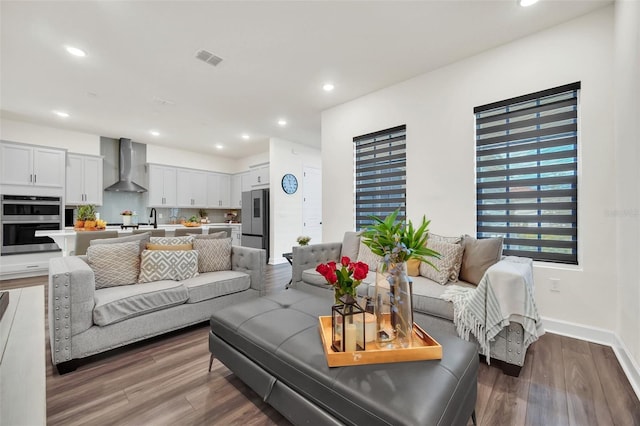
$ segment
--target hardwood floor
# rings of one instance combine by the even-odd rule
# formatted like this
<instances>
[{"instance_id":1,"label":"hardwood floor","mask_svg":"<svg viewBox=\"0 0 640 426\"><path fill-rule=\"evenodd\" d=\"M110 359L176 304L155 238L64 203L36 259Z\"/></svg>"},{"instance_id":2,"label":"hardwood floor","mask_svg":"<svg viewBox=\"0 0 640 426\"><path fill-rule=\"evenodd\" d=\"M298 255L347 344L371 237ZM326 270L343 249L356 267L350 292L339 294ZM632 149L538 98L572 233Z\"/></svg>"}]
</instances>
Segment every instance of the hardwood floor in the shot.
<instances>
[{"instance_id":1,"label":"hardwood floor","mask_svg":"<svg viewBox=\"0 0 640 426\"><path fill-rule=\"evenodd\" d=\"M66 376L59 376L51 366L49 345L45 342L47 349L47 424L54 425L288 425L287 420L265 403L222 364L215 359L212 371L208 373L208 325L206 323L101 355ZM478 425L499 425L640 425L640 404L610 347L547 333L529 348L525 365L519 378L507 376L495 367L480 363L476 409ZM267 267L266 285L269 291L280 291L289 282L291 267L287 264ZM46 276L17 280L0 281L0 290L33 285L46 285Z\"/></svg>"}]
</instances>

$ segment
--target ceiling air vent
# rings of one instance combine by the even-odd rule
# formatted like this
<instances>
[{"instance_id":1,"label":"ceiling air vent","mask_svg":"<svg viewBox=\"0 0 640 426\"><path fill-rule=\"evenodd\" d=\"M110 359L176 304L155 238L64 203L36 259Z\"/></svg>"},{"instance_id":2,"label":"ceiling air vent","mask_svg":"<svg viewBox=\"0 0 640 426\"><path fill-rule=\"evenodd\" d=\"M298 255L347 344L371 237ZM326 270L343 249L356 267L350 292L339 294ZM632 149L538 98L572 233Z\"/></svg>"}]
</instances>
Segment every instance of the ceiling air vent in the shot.
<instances>
[{"instance_id":1,"label":"ceiling air vent","mask_svg":"<svg viewBox=\"0 0 640 426\"><path fill-rule=\"evenodd\" d=\"M213 66L217 66L223 59L203 49L198 51L195 56L196 58L209 64Z\"/></svg>"}]
</instances>

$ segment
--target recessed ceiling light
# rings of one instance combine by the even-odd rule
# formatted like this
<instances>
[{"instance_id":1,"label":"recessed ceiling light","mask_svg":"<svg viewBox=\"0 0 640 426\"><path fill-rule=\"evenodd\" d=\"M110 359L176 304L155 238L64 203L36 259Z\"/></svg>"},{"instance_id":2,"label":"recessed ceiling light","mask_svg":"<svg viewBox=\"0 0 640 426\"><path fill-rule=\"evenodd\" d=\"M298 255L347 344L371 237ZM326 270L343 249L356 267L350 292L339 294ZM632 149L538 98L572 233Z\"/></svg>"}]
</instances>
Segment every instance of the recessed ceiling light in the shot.
<instances>
[{"instance_id":1,"label":"recessed ceiling light","mask_svg":"<svg viewBox=\"0 0 640 426\"><path fill-rule=\"evenodd\" d=\"M154 130L150 130L149 133L154 136L158 136L161 134L158 131Z\"/></svg>"},{"instance_id":2,"label":"recessed ceiling light","mask_svg":"<svg viewBox=\"0 0 640 426\"><path fill-rule=\"evenodd\" d=\"M246 140L248 140L250 138L248 134L245 133L244 135L243 133L241 137Z\"/></svg>"},{"instance_id":3,"label":"recessed ceiling light","mask_svg":"<svg viewBox=\"0 0 640 426\"><path fill-rule=\"evenodd\" d=\"M334 90L334 85L331 83L325 83L323 86L323 90L329 92L333 90Z\"/></svg>"},{"instance_id":4,"label":"recessed ceiling light","mask_svg":"<svg viewBox=\"0 0 640 426\"><path fill-rule=\"evenodd\" d=\"M287 121L283 119L279 119L278 121L278 125L282 126L286 126L287 122Z\"/></svg>"},{"instance_id":5,"label":"recessed ceiling light","mask_svg":"<svg viewBox=\"0 0 640 426\"><path fill-rule=\"evenodd\" d=\"M53 111L53 113L62 118L67 118L71 115L70 114L63 111Z\"/></svg>"},{"instance_id":6,"label":"recessed ceiling light","mask_svg":"<svg viewBox=\"0 0 640 426\"><path fill-rule=\"evenodd\" d=\"M225 147L221 144L216 144L215 147L216 149L221 150Z\"/></svg>"},{"instance_id":7,"label":"recessed ceiling light","mask_svg":"<svg viewBox=\"0 0 640 426\"><path fill-rule=\"evenodd\" d=\"M66 46L66 51L72 55L80 57L84 57L87 55L85 51L76 47L70 46Z\"/></svg>"},{"instance_id":8,"label":"recessed ceiling light","mask_svg":"<svg viewBox=\"0 0 640 426\"><path fill-rule=\"evenodd\" d=\"M519 2L520 6L525 7L530 6L538 2L538 0L519 0Z\"/></svg>"}]
</instances>

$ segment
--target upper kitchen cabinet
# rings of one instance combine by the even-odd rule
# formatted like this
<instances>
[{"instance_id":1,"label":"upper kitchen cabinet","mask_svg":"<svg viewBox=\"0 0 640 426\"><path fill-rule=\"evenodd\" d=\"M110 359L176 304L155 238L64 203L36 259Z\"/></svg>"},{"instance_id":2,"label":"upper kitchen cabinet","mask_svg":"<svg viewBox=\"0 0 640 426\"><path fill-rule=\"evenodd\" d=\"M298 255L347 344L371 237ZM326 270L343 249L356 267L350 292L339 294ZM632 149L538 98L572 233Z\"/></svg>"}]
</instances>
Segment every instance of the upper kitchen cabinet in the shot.
<instances>
[{"instance_id":1,"label":"upper kitchen cabinet","mask_svg":"<svg viewBox=\"0 0 640 426\"><path fill-rule=\"evenodd\" d=\"M102 157L89 156L74 154L68 154L67 159L66 186L66 197L65 204L70 205L89 204L102 205L103 199L103 161Z\"/></svg>"},{"instance_id":2,"label":"upper kitchen cabinet","mask_svg":"<svg viewBox=\"0 0 640 426\"><path fill-rule=\"evenodd\" d=\"M155 165L149 164L148 207L175 207L177 204L177 173L176 168L165 166Z\"/></svg>"},{"instance_id":3,"label":"upper kitchen cabinet","mask_svg":"<svg viewBox=\"0 0 640 426\"><path fill-rule=\"evenodd\" d=\"M207 173L207 180L206 184L207 192L207 208L227 208L231 205L230 196L230 176L227 174L211 173Z\"/></svg>"},{"instance_id":4,"label":"upper kitchen cabinet","mask_svg":"<svg viewBox=\"0 0 640 426\"><path fill-rule=\"evenodd\" d=\"M177 169L177 207L192 207L203 208L207 207L207 173L203 171L190 170L184 169Z\"/></svg>"},{"instance_id":5,"label":"upper kitchen cabinet","mask_svg":"<svg viewBox=\"0 0 640 426\"><path fill-rule=\"evenodd\" d=\"M242 192L249 191L253 189L257 189L264 188L268 187L269 183L269 165L256 166L250 169L247 173L242 175Z\"/></svg>"},{"instance_id":6,"label":"upper kitchen cabinet","mask_svg":"<svg viewBox=\"0 0 640 426\"><path fill-rule=\"evenodd\" d=\"M63 192L65 184L65 161L66 151L64 150L3 142L0 145L0 153L2 168L0 175L0 184L11 186L21 193L38 192L30 189L43 189L54 190L53 193ZM5 187L2 192L6 192ZM52 191L44 191L49 193Z\"/></svg>"},{"instance_id":7,"label":"upper kitchen cabinet","mask_svg":"<svg viewBox=\"0 0 640 426\"><path fill-rule=\"evenodd\" d=\"M269 185L269 169L270 171L269 165L265 165L257 167L250 170L249 174L250 178L251 189L259 188L264 187Z\"/></svg>"},{"instance_id":8,"label":"upper kitchen cabinet","mask_svg":"<svg viewBox=\"0 0 640 426\"><path fill-rule=\"evenodd\" d=\"M241 203L242 194L243 190L242 182L243 176L248 175L248 173L239 173L231 176L230 181L230 208L242 208Z\"/></svg>"}]
</instances>

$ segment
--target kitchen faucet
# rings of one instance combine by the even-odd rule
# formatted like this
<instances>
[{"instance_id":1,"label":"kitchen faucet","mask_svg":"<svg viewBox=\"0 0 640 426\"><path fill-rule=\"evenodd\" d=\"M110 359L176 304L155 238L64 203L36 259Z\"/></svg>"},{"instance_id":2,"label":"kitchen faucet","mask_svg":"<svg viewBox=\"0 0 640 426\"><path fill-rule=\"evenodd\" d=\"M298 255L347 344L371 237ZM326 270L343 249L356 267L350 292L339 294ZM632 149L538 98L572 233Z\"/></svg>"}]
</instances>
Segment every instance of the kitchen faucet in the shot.
<instances>
[{"instance_id":1,"label":"kitchen faucet","mask_svg":"<svg viewBox=\"0 0 640 426\"><path fill-rule=\"evenodd\" d=\"M155 229L157 229L157 212L155 208L151 208L151 212L149 218L154 218L153 227Z\"/></svg>"}]
</instances>

